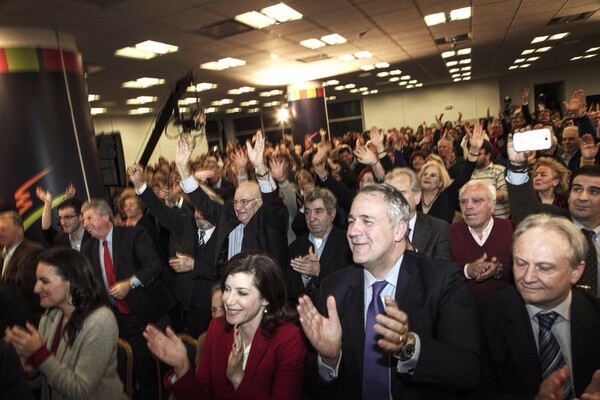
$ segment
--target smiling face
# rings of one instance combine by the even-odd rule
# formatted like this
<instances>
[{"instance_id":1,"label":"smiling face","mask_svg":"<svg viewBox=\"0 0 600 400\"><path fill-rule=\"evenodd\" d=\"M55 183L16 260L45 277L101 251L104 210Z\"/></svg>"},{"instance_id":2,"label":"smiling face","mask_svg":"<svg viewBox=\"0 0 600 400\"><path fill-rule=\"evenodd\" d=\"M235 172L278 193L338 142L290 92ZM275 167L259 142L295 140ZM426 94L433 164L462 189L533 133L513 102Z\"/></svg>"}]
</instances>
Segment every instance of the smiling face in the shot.
<instances>
[{"instance_id":1,"label":"smiling face","mask_svg":"<svg viewBox=\"0 0 600 400\"><path fill-rule=\"evenodd\" d=\"M139 203L138 198L129 197L124 200L123 206L123 210L128 219L136 219L142 216L142 210Z\"/></svg>"},{"instance_id":2,"label":"smiling face","mask_svg":"<svg viewBox=\"0 0 600 400\"><path fill-rule=\"evenodd\" d=\"M234 200L234 209L239 222L246 225L258 210L262 204L262 200L260 190L258 184L251 182L247 182L240 184L235 193Z\"/></svg>"},{"instance_id":3,"label":"smiling face","mask_svg":"<svg viewBox=\"0 0 600 400\"><path fill-rule=\"evenodd\" d=\"M420 177L421 181L422 190L432 191L436 191L440 189L443 185L443 181L441 179L441 174L438 167L431 166L426 168L423 172Z\"/></svg>"},{"instance_id":4,"label":"smiling face","mask_svg":"<svg viewBox=\"0 0 600 400\"><path fill-rule=\"evenodd\" d=\"M100 240L104 240L112 227L112 224L108 215L103 215L97 214L94 209L91 208L84 211L83 215L84 221L84 227L93 238Z\"/></svg>"},{"instance_id":5,"label":"smiling face","mask_svg":"<svg viewBox=\"0 0 600 400\"><path fill-rule=\"evenodd\" d=\"M45 263L39 262L36 271L36 283L34 287L34 293L39 295L41 307L46 308L57 307L65 310L69 307L68 300L67 301L70 288L69 282L64 280L61 276L58 275L55 267Z\"/></svg>"},{"instance_id":6,"label":"smiling face","mask_svg":"<svg viewBox=\"0 0 600 400\"><path fill-rule=\"evenodd\" d=\"M545 310L552 309L565 300L571 290L571 286L579 280L583 271L582 263L573 269L567 255L572 253L568 238L553 229L549 230L544 227L535 227L521 234L515 241L513 245L513 272L515 284L525 303L534 305Z\"/></svg>"},{"instance_id":7,"label":"smiling face","mask_svg":"<svg viewBox=\"0 0 600 400\"><path fill-rule=\"evenodd\" d=\"M406 221L399 222L397 226L393 226L387 211L388 207L382 195L359 193L354 200L349 214L347 235L354 262L362 265L375 276L383 276L393 265L405 248L403 240L407 229Z\"/></svg>"},{"instance_id":8,"label":"smiling face","mask_svg":"<svg viewBox=\"0 0 600 400\"><path fill-rule=\"evenodd\" d=\"M255 331L259 326L264 314L264 310L268 302L264 300L256 286L252 275L244 272L239 272L227 276L224 286L223 297L223 301L225 308L225 316L228 323L235 326L245 326L250 331Z\"/></svg>"}]
</instances>

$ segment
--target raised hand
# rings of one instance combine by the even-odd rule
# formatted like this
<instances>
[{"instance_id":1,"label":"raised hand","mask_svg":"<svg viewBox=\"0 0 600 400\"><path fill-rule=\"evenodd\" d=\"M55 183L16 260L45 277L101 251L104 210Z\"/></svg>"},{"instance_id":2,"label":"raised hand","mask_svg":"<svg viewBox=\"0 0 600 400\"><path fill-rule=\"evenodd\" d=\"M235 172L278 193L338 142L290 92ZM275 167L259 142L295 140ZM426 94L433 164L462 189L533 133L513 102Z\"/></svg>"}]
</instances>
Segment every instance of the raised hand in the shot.
<instances>
[{"instance_id":1,"label":"raised hand","mask_svg":"<svg viewBox=\"0 0 600 400\"><path fill-rule=\"evenodd\" d=\"M470 146L470 152L474 153L478 153L482 146L485 139L485 133L483 129L483 126L480 122L474 125L473 131L471 135L469 140Z\"/></svg>"},{"instance_id":2,"label":"raised hand","mask_svg":"<svg viewBox=\"0 0 600 400\"><path fill-rule=\"evenodd\" d=\"M244 149L240 148L239 148L235 150L230 154L230 157L232 161L235 165L238 172L238 173L243 172L242 176L246 174L246 167L248 163L248 158L246 153Z\"/></svg>"},{"instance_id":3,"label":"raised hand","mask_svg":"<svg viewBox=\"0 0 600 400\"><path fill-rule=\"evenodd\" d=\"M600 148L600 142L596 144L592 135L588 133L581 138L580 143L580 150L582 158L588 160L595 159L596 155L597 155Z\"/></svg>"},{"instance_id":4,"label":"raised hand","mask_svg":"<svg viewBox=\"0 0 600 400\"><path fill-rule=\"evenodd\" d=\"M377 151L379 152L384 150L385 149L384 142L384 135L382 131L377 128L378 127L373 126L370 131L370 138L371 142L375 145Z\"/></svg>"},{"instance_id":5,"label":"raised hand","mask_svg":"<svg viewBox=\"0 0 600 400\"><path fill-rule=\"evenodd\" d=\"M242 380L244 375L243 367L244 347L243 342L240 337L239 330L237 326L235 326L233 335L234 339L233 346L228 358L227 373L227 377L236 390Z\"/></svg>"},{"instance_id":6,"label":"raised hand","mask_svg":"<svg viewBox=\"0 0 600 400\"><path fill-rule=\"evenodd\" d=\"M531 154L531 152L519 152L514 149L513 135L509 133L507 141L507 152L509 160L513 165L518 166L526 165L528 158Z\"/></svg>"},{"instance_id":7,"label":"raised hand","mask_svg":"<svg viewBox=\"0 0 600 400\"><path fill-rule=\"evenodd\" d=\"M264 137L260 129L256 134L256 141L253 147L249 140L246 143L248 158L257 170L265 169L263 154L264 156L265 141Z\"/></svg>"},{"instance_id":8,"label":"raised hand","mask_svg":"<svg viewBox=\"0 0 600 400\"><path fill-rule=\"evenodd\" d=\"M192 151L184 135L181 135L177 142L177 148L176 152L175 161L180 171L182 181L190 176L189 163Z\"/></svg>"},{"instance_id":9,"label":"raised hand","mask_svg":"<svg viewBox=\"0 0 600 400\"><path fill-rule=\"evenodd\" d=\"M139 190L145 183L144 177L143 174L143 168L138 164L134 164L127 169L127 171L134 186L136 190Z\"/></svg>"},{"instance_id":10,"label":"raised hand","mask_svg":"<svg viewBox=\"0 0 600 400\"><path fill-rule=\"evenodd\" d=\"M51 191L46 191L43 187L39 186L36 189L36 194L39 200L43 202L44 203L50 203L51 205L53 197L50 192Z\"/></svg>"},{"instance_id":11,"label":"raised hand","mask_svg":"<svg viewBox=\"0 0 600 400\"><path fill-rule=\"evenodd\" d=\"M175 373L178 378L184 375L189 370L189 364L186 347L169 326L166 330L166 335L154 326L149 323L143 333L143 337L147 340L148 347L153 354L163 362L174 368Z\"/></svg>"},{"instance_id":12,"label":"raised hand","mask_svg":"<svg viewBox=\"0 0 600 400\"><path fill-rule=\"evenodd\" d=\"M320 314L310 299L306 294L299 298L297 309L302 327L306 336L312 345L317 351L323 362L330 367L335 367L339 359L341 352L341 345L342 331L336 307L335 297L331 296L327 297L327 307L329 318L326 318Z\"/></svg>"},{"instance_id":13,"label":"raised hand","mask_svg":"<svg viewBox=\"0 0 600 400\"><path fill-rule=\"evenodd\" d=\"M357 147L354 151L354 153L357 158L359 162L365 165L372 166L377 163L378 159L377 155L372 152L367 146L363 146L361 147Z\"/></svg>"},{"instance_id":14,"label":"raised hand","mask_svg":"<svg viewBox=\"0 0 600 400\"><path fill-rule=\"evenodd\" d=\"M584 92L581 88L573 92L572 98L568 101L563 101L564 106L566 112L572 112L576 116L585 112L586 104L582 100L584 96Z\"/></svg>"},{"instance_id":15,"label":"raised hand","mask_svg":"<svg viewBox=\"0 0 600 400\"><path fill-rule=\"evenodd\" d=\"M269 164L271 176L278 182L280 183L284 182L287 178L287 170L284 158L276 158L271 160Z\"/></svg>"},{"instance_id":16,"label":"raised hand","mask_svg":"<svg viewBox=\"0 0 600 400\"><path fill-rule=\"evenodd\" d=\"M73 183L72 182L68 184L65 191L65 199L69 199L74 197L76 193L76 189Z\"/></svg>"}]
</instances>

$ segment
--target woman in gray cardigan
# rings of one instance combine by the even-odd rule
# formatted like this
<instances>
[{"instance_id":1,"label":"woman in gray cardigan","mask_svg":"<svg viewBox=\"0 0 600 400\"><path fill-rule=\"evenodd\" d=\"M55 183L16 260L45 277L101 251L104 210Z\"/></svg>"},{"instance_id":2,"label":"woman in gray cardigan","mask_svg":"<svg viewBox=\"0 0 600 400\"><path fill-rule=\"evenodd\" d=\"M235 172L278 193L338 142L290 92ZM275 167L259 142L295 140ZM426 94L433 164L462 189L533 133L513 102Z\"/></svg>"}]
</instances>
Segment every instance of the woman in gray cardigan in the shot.
<instances>
[{"instance_id":1,"label":"woman in gray cardigan","mask_svg":"<svg viewBox=\"0 0 600 400\"><path fill-rule=\"evenodd\" d=\"M31 377L36 376L42 385L42 399L109 399L114 400L127 399L122 383L117 372L117 353L116 346L118 331L116 320L110 309L103 305L102 289L94 275L89 261L77 251L69 248L53 248L44 252L40 257L36 272L37 279L34 292L39 295L41 306L47 309L40 322L39 331L28 322L25 329L16 325L8 329L4 339L12 343L21 359L25 361L24 369Z\"/></svg>"}]
</instances>

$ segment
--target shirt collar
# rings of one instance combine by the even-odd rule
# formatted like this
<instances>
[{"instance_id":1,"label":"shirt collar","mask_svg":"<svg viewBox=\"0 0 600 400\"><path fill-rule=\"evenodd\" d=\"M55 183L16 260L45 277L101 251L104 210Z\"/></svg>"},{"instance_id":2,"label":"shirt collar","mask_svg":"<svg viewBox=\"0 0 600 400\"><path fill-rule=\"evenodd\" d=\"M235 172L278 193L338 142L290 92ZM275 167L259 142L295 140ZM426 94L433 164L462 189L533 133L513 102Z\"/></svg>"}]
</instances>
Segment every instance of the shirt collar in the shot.
<instances>
[{"instance_id":1,"label":"shirt collar","mask_svg":"<svg viewBox=\"0 0 600 400\"><path fill-rule=\"evenodd\" d=\"M387 283L395 288L397 284L400 271L401 264L403 259L403 253L384 277L384 279ZM363 268L364 278L364 287L367 288L373 285L377 280L368 270Z\"/></svg>"},{"instance_id":2,"label":"shirt collar","mask_svg":"<svg viewBox=\"0 0 600 400\"><path fill-rule=\"evenodd\" d=\"M549 310L544 310L536 306L530 304L526 304L526 308L530 319L533 319L540 312L544 313L548 313L554 311L567 321L570 321L570 312L572 300L572 291L570 290L568 295L565 300L555 307Z\"/></svg>"}]
</instances>

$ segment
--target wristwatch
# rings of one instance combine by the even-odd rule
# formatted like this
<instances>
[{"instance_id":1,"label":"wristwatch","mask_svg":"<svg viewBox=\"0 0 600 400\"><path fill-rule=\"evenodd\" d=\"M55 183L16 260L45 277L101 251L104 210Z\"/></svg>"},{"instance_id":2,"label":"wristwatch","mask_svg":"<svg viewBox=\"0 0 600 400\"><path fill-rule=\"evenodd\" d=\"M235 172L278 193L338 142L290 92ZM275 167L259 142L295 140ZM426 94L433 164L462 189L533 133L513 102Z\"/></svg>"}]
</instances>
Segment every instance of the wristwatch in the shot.
<instances>
[{"instance_id":1,"label":"wristwatch","mask_svg":"<svg viewBox=\"0 0 600 400\"><path fill-rule=\"evenodd\" d=\"M404 345L394 356L394 357L403 362L410 360L414 356L415 352L415 346L416 340L414 335L411 331L407 335L407 339Z\"/></svg>"}]
</instances>

